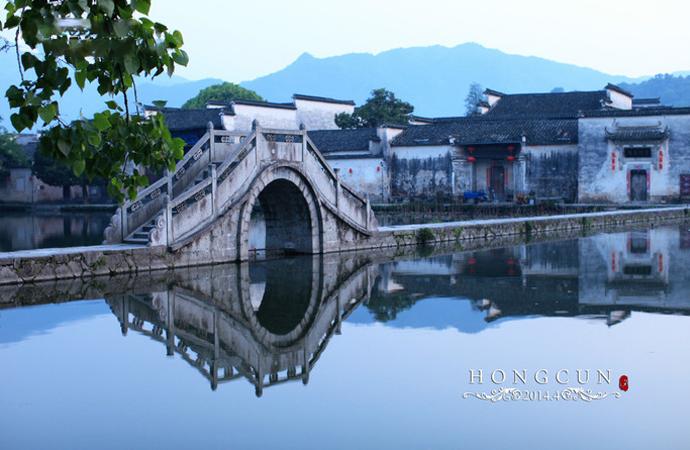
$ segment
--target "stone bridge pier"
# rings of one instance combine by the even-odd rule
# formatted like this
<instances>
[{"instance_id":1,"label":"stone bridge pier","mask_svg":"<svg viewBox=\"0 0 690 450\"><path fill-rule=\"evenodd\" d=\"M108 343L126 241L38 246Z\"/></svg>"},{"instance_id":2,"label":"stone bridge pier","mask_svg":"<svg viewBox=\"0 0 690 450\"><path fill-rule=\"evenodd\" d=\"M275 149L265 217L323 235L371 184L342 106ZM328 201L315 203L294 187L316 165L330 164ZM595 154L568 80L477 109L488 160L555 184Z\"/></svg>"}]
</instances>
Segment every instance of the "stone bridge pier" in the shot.
<instances>
[{"instance_id":1,"label":"stone bridge pier","mask_svg":"<svg viewBox=\"0 0 690 450\"><path fill-rule=\"evenodd\" d=\"M319 254L366 247L379 229L368 200L343 183L325 160L304 130L282 130L264 129L257 125L251 135L244 135L211 128L177 165L176 170L139 193L136 200L127 202L116 213L106 231L106 243L124 242L165 248L186 265L248 260L258 255L281 253Z\"/></svg>"}]
</instances>

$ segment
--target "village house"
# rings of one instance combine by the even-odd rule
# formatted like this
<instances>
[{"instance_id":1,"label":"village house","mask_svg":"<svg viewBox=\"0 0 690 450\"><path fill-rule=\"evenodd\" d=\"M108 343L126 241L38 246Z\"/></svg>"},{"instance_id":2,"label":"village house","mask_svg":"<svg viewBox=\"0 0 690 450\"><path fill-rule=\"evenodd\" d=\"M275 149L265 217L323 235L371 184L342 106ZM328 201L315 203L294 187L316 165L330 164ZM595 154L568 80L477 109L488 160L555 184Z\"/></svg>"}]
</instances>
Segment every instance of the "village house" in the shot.
<instances>
[{"instance_id":1,"label":"village house","mask_svg":"<svg viewBox=\"0 0 690 450\"><path fill-rule=\"evenodd\" d=\"M13 167L9 169L9 174L4 178L0 180L0 203L13 204L19 204L52 203L57 204L61 203L82 202L86 201L84 187L77 185L54 186L46 183L34 174L30 165L26 167ZM38 134L20 134L15 137L16 142L21 146L28 159L32 161L38 148ZM87 200L103 203L110 202L104 187L99 185L90 185L86 187Z\"/></svg>"},{"instance_id":2,"label":"village house","mask_svg":"<svg viewBox=\"0 0 690 450\"><path fill-rule=\"evenodd\" d=\"M321 97L296 94L290 103L235 101L230 103L210 102L204 110L163 109L167 123L175 135L184 138L190 146L204 134L209 124L226 130L250 132L254 124L267 128L307 129L310 138L345 182L374 201L402 201L411 199L458 198L507 202L551 199L555 201L613 203L678 201L682 197L690 196L690 108L664 107L658 99L634 99L631 94L617 86L610 84L598 91L510 94L487 89L475 116L435 118L410 116L408 124L340 131L335 123L336 114L354 112L354 102ZM162 110L149 107L146 114L154 114Z\"/></svg>"},{"instance_id":3,"label":"village house","mask_svg":"<svg viewBox=\"0 0 690 450\"><path fill-rule=\"evenodd\" d=\"M478 115L469 117L433 118L411 117L410 126L391 142L391 189L394 197L433 196L441 192L457 196L472 192L483 192L490 200L511 201L529 197L577 202L615 203L676 201L690 195L690 109L665 107L657 99L642 99L635 101L632 94L610 83L601 91L522 94L509 95L490 89L485 90L486 99L477 106Z\"/></svg>"}]
</instances>

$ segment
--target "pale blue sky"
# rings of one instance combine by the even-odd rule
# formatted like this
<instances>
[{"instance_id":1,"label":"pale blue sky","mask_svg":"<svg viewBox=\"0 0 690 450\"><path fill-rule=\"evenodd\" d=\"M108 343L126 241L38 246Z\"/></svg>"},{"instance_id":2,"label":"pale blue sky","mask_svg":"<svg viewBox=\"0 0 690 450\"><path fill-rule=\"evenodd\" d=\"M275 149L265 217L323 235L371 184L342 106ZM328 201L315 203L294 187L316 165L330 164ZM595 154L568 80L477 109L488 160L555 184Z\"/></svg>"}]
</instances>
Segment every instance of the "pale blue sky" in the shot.
<instances>
[{"instance_id":1,"label":"pale blue sky","mask_svg":"<svg viewBox=\"0 0 690 450\"><path fill-rule=\"evenodd\" d=\"M407 0L385 1L363 0L334 1L326 0L264 0L246 1L208 0L154 0L151 16L183 32L186 48L192 59L189 67L180 71L180 75L190 78L217 77L232 81L244 81L281 69L305 51L321 58L353 52L377 53L392 48L433 45L452 46L470 41L511 53L536 56L594 68L613 74L636 76L690 69L690 27L687 23L690 11L690 4L681 0L657 0L653 2L633 0L526 0L516 1L494 0L469 1L457 0Z\"/></svg>"}]
</instances>

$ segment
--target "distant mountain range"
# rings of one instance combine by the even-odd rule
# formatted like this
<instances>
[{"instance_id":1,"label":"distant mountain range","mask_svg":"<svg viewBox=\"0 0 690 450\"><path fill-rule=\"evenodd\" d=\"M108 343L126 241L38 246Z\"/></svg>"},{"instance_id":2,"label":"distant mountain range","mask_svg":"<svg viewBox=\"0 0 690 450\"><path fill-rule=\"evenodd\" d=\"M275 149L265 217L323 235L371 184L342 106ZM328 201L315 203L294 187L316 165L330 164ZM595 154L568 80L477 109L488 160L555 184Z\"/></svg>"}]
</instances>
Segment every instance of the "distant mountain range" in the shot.
<instances>
[{"instance_id":1,"label":"distant mountain range","mask_svg":"<svg viewBox=\"0 0 690 450\"><path fill-rule=\"evenodd\" d=\"M664 103L677 106L690 104L690 78L681 73L676 76L634 78L608 74L591 69L535 57L513 55L471 43L453 47L433 46L390 50L376 55L359 53L325 58L317 58L306 53L280 71L241 84L271 101L289 101L293 93L299 93L355 100L359 104L365 101L372 89L384 87L415 106L415 114L427 116L463 115L464 111L464 100L470 83L477 82L483 86L508 93L527 92L548 92L557 87L566 90L589 90L602 89L608 82L620 84L640 97L661 97ZM180 106L203 88L222 81L218 79L191 81L176 76L171 79L160 77L152 82L142 79L138 85L140 102L149 103L155 100L167 100L169 106ZM78 117L80 110L87 116L104 107L94 88L88 88L84 93L70 92L62 103L62 111L70 118ZM17 81L16 60L13 54L0 54L0 65L11 69L0 71L0 86L6 86ZM9 109L4 96L0 101L0 116L9 119ZM10 127L6 119L4 125Z\"/></svg>"}]
</instances>

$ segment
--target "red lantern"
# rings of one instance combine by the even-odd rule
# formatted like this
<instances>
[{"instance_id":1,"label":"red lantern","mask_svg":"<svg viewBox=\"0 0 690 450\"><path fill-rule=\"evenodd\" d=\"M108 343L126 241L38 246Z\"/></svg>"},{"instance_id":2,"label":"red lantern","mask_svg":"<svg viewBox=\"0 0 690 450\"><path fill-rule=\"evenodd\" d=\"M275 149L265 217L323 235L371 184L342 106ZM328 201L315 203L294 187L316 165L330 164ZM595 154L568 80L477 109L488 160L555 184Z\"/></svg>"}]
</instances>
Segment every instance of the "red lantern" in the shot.
<instances>
[{"instance_id":1,"label":"red lantern","mask_svg":"<svg viewBox=\"0 0 690 450\"><path fill-rule=\"evenodd\" d=\"M511 162L515 160L515 156L511 155L510 155L505 158L509 161L511 161Z\"/></svg>"},{"instance_id":2,"label":"red lantern","mask_svg":"<svg viewBox=\"0 0 690 450\"><path fill-rule=\"evenodd\" d=\"M351 168L348 170L349 174L352 174L353 172L352 168Z\"/></svg>"},{"instance_id":3,"label":"red lantern","mask_svg":"<svg viewBox=\"0 0 690 450\"><path fill-rule=\"evenodd\" d=\"M376 172L380 172L381 169L380 166L377 166L376 168Z\"/></svg>"},{"instance_id":4,"label":"red lantern","mask_svg":"<svg viewBox=\"0 0 690 450\"><path fill-rule=\"evenodd\" d=\"M476 158L473 156L469 156L468 158L467 156L467 161L470 163L474 163L476 162Z\"/></svg>"}]
</instances>

